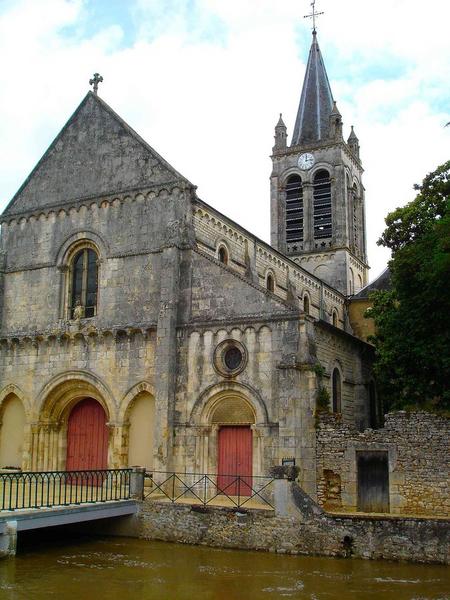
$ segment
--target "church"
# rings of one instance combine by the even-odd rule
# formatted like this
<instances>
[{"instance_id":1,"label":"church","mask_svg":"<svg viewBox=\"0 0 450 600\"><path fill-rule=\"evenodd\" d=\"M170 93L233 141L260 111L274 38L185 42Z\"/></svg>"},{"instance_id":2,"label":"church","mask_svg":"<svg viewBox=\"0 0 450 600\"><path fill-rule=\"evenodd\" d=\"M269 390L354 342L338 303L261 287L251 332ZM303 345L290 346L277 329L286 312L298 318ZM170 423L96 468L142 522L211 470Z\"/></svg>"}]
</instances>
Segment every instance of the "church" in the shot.
<instances>
[{"instance_id":1,"label":"church","mask_svg":"<svg viewBox=\"0 0 450 600\"><path fill-rule=\"evenodd\" d=\"M299 483L313 497L317 497L316 439L315 418L318 402L361 430L376 424L380 417L371 370L373 348L354 333L349 313L350 298L367 285L365 205L359 142L353 129L345 142L342 119L333 97L315 29L291 139L281 116L275 127L270 193L271 244L262 241L197 196L196 187L168 163L98 95L99 74L92 80L93 86L1 215L0 291L0 466L39 471L112 468L139 465L149 470L260 476L289 459L300 468Z\"/></svg>"}]
</instances>

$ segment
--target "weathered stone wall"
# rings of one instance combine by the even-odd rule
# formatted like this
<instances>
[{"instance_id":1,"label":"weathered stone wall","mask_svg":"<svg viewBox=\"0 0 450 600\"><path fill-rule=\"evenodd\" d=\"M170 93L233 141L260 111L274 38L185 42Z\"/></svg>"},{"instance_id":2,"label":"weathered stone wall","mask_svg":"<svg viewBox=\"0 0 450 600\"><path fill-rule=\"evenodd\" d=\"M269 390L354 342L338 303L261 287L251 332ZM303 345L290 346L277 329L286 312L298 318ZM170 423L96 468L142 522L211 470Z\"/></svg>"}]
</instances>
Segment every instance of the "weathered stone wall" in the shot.
<instances>
[{"instance_id":1,"label":"weathered stone wall","mask_svg":"<svg viewBox=\"0 0 450 600\"><path fill-rule=\"evenodd\" d=\"M332 410L332 373L335 367L339 370L341 377L341 395L342 417L344 422L355 425L358 430L368 426L369 420L368 399L368 384L371 378L371 366L373 357L369 347L360 345L356 339L344 333L336 332L334 328L324 325L318 325L315 332L315 339L317 350L317 360L324 369L322 384L328 391L330 395L330 410Z\"/></svg>"},{"instance_id":2,"label":"weathered stone wall","mask_svg":"<svg viewBox=\"0 0 450 600\"><path fill-rule=\"evenodd\" d=\"M449 521L389 517L383 518L369 518L349 516L337 517L325 514L286 516L276 516L272 511L256 510L237 510L209 507L203 510L189 506L145 501L139 514L138 536L145 539L204 545L216 547L258 550L290 554L304 554L373 559L406 560L417 562L449 563Z\"/></svg>"},{"instance_id":3,"label":"weathered stone wall","mask_svg":"<svg viewBox=\"0 0 450 600\"><path fill-rule=\"evenodd\" d=\"M3 280L3 310L1 318L1 328L4 333L35 332L54 327L67 318L68 275L67 258L71 248L82 240L88 240L97 247L99 262L99 290L97 316L89 320L94 326L121 325L155 321L158 314L160 291L160 252L162 247L180 237L180 222L189 212L186 196L177 188L170 193L166 190L106 199L101 198L62 209L20 218L12 218L2 224L1 244L6 256Z\"/></svg>"},{"instance_id":4,"label":"weathered stone wall","mask_svg":"<svg viewBox=\"0 0 450 600\"><path fill-rule=\"evenodd\" d=\"M266 289L266 277L271 272L275 283L273 296L287 302L293 307L303 309L305 294L309 299L310 307L309 314L316 318L321 318L332 323L332 312L336 311L338 318L338 327L344 329L346 325L345 312L345 299L343 295L325 284L311 273L287 259L268 245L235 226L233 222L203 203L199 203L194 206L194 225L197 242L201 251L212 257L217 257L218 246L225 243L229 253L229 267L233 272L245 277L262 289Z\"/></svg>"},{"instance_id":5,"label":"weathered stone wall","mask_svg":"<svg viewBox=\"0 0 450 600\"><path fill-rule=\"evenodd\" d=\"M322 505L339 510L357 510L357 475L356 452L367 450L383 450L388 452L389 464L390 511L395 514L406 514L440 516L450 516L450 501L448 476L450 472L449 440L450 436L450 419L423 412L399 412L386 415L385 426L381 429L359 432L349 423L345 423L336 415L320 413L317 435L317 465L318 499Z\"/></svg>"}]
</instances>

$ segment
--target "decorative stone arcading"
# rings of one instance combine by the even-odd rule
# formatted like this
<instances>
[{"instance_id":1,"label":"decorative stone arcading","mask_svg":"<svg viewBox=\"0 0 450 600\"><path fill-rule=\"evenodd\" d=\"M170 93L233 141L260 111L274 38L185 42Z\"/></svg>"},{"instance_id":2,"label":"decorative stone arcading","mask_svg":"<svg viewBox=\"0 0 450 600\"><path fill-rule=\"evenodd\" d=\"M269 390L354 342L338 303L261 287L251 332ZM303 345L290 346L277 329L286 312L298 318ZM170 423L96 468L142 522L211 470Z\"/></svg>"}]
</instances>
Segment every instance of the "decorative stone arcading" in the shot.
<instances>
[{"instance_id":1,"label":"decorative stone arcading","mask_svg":"<svg viewBox=\"0 0 450 600\"><path fill-rule=\"evenodd\" d=\"M180 195L188 189L192 194L193 186L188 186L177 180L153 186L149 188L129 190L122 193L88 197L62 202L57 204L35 209L21 213L11 214L4 214L0 216L0 223L2 227L6 227L35 220L43 220L51 218L63 218L69 216L73 211L78 212L83 209L89 210L106 209L112 206L119 206L124 203L133 202L141 202L150 201L159 196L163 195Z\"/></svg>"}]
</instances>

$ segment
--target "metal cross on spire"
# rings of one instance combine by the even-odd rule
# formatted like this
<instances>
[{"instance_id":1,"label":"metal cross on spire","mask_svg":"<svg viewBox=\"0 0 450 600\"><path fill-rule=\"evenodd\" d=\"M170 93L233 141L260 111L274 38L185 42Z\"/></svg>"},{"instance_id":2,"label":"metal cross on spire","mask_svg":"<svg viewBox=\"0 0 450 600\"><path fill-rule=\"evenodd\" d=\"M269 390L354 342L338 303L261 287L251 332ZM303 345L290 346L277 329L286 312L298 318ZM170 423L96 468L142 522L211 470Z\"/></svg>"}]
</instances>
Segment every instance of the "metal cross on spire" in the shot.
<instances>
[{"instance_id":1,"label":"metal cross on spire","mask_svg":"<svg viewBox=\"0 0 450 600\"><path fill-rule=\"evenodd\" d=\"M96 96L98 92L98 84L102 82L103 82L103 77L98 73L94 73L93 78L89 80L89 84L92 85L93 85L93 91Z\"/></svg>"},{"instance_id":2,"label":"metal cross on spire","mask_svg":"<svg viewBox=\"0 0 450 600\"><path fill-rule=\"evenodd\" d=\"M325 13L323 12L316 12L315 9L315 1L317 0L312 0L311 5L312 9L312 13L308 15L305 15L304 18L312 18L313 22L313 34L317 33L316 32L316 17Z\"/></svg>"}]
</instances>

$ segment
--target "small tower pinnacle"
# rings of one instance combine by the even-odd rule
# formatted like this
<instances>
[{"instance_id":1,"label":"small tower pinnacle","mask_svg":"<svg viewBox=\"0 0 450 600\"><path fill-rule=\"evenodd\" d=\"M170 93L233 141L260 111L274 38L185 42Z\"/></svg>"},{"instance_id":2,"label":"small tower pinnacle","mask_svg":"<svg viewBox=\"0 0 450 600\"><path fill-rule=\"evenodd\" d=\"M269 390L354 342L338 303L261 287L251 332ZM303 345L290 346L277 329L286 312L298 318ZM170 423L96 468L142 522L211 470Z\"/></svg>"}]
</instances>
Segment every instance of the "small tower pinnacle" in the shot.
<instances>
[{"instance_id":1,"label":"small tower pinnacle","mask_svg":"<svg viewBox=\"0 0 450 600\"><path fill-rule=\"evenodd\" d=\"M330 124L330 138L337 140L342 140L342 117L337 105L336 101L334 101L331 113L329 118Z\"/></svg>"},{"instance_id":2,"label":"small tower pinnacle","mask_svg":"<svg viewBox=\"0 0 450 600\"><path fill-rule=\"evenodd\" d=\"M282 113L280 113L279 119L275 127L275 143L273 149L274 152L278 150L285 150L287 146L287 129L285 124L282 118Z\"/></svg>"},{"instance_id":3,"label":"small tower pinnacle","mask_svg":"<svg viewBox=\"0 0 450 600\"><path fill-rule=\"evenodd\" d=\"M354 131L354 127L352 124L351 129L351 131L348 139L347 142L348 145L351 150L356 156L358 159L360 156L360 151L359 140Z\"/></svg>"}]
</instances>

